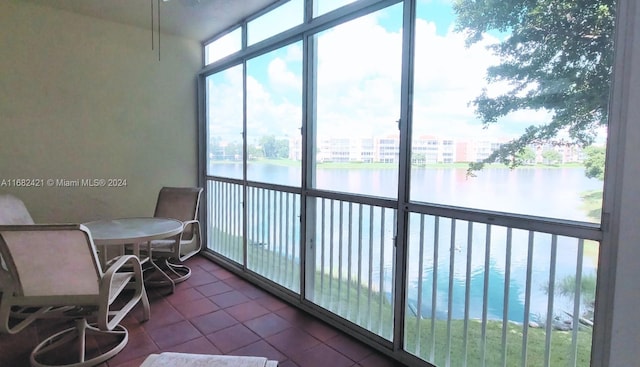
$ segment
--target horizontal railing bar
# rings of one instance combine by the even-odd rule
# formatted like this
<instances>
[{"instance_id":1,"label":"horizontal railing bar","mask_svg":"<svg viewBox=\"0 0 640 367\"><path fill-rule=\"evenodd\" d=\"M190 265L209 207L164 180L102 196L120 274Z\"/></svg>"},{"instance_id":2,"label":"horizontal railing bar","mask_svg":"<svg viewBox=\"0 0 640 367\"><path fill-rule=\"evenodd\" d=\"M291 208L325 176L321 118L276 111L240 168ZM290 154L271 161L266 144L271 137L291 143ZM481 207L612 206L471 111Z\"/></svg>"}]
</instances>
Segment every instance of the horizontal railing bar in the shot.
<instances>
[{"instance_id":1,"label":"horizontal railing bar","mask_svg":"<svg viewBox=\"0 0 640 367\"><path fill-rule=\"evenodd\" d=\"M302 189L298 187L294 187L276 184L270 183L247 181L247 186L275 191L287 192L289 193L300 194L302 193Z\"/></svg>"},{"instance_id":2,"label":"horizontal railing bar","mask_svg":"<svg viewBox=\"0 0 640 367\"><path fill-rule=\"evenodd\" d=\"M390 208L395 209L398 207L397 201L393 199L383 198L370 196L349 194L345 193L331 191L319 190L304 190L304 194L309 197L325 198L335 200L351 202L373 206Z\"/></svg>"},{"instance_id":3,"label":"horizontal railing bar","mask_svg":"<svg viewBox=\"0 0 640 367\"><path fill-rule=\"evenodd\" d=\"M462 208L440 205L429 205L413 203L409 203L403 208L407 211L429 215L438 216L475 222L501 226L510 228L519 229L555 234L561 236L575 237L589 240L602 241L602 231L597 224L591 224L583 222L555 219L490 211L468 208Z\"/></svg>"},{"instance_id":4,"label":"horizontal railing bar","mask_svg":"<svg viewBox=\"0 0 640 367\"><path fill-rule=\"evenodd\" d=\"M302 193L302 189L299 187L295 187L277 184L253 181L245 181L241 179L218 176L208 175L204 177L206 181L222 182L239 185L246 185L250 188L252 187L270 190L275 191L279 191L300 194Z\"/></svg>"},{"instance_id":5,"label":"horizontal railing bar","mask_svg":"<svg viewBox=\"0 0 640 367\"><path fill-rule=\"evenodd\" d=\"M232 184L243 185L244 181L241 179L232 178L228 177L216 176L208 175L204 177L206 181L212 181L228 183Z\"/></svg>"},{"instance_id":6,"label":"horizontal railing bar","mask_svg":"<svg viewBox=\"0 0 640 367\"><path fill-rule=\"evenodd\" d=\"M442 205L410 202L404 205L404 209L411 212L476 222L539 232L550 233L563 236L582 238L588 240L601 241L603 234L599 224L515 214L468 208L464 208ZM318 197L389 208L398 208L397 200L383 198L312 189L308 190L292 187L256 182L246 182L249 186L306 195L310 197ZM243 180L213 176L207 176L205 179L243 185Z\"/></svg>"}]
</instances>

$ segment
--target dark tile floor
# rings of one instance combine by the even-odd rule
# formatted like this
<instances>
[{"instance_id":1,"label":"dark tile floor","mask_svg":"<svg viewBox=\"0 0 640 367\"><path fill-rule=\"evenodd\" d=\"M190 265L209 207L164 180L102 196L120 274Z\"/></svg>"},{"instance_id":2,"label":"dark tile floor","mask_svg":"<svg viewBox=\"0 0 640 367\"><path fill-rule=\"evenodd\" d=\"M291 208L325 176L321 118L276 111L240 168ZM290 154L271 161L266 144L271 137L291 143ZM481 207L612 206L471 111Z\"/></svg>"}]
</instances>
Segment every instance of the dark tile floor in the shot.
<instances>
[{"instance_id":1,"label":"dark tile floor","mask_svg":"<svg viewBox=\"0 0 640 367\"><path fill-rule=\"evenodd\" d=\"M142 313L139 305L123 322L129 331L129 342L123 351L105 363L100 367L130 367L139 366L148 354L166 351L211 354L256 355L279 361L279 367L310 367L323 366L336 367L359 366L371 367L400 365L338 330L282 301L204 258L196 257L187 261L193 272L191 278L177 286L175 293L166 296L164 290L148 290L151 306L151 319L143 323L139 322ZM40 322L14 335L0 335L0 366L14 367L29 366L29 353L39 340L62 328L59 321Z\"/></svg>"}]
</instances>

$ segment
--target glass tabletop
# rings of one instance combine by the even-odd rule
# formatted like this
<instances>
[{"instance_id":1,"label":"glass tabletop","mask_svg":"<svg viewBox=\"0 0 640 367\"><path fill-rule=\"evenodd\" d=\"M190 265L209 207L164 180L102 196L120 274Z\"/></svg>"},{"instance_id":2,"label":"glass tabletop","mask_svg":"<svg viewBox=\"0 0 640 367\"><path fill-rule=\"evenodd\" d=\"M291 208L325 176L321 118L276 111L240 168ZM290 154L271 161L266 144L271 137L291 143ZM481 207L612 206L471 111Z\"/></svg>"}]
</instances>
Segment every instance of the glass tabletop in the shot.
<instances>
[{"instance_id":1,"label":"glass tabletop","mask_svg":"<svg viewBox=\"0 0 640 367\"><path fill-rule=\"evenodd\" d=\"M91 233L93 240L96 245L123 244L137 243L166 238L179 234L183 228L183 222L174 219L150 217L135 217L133 218L126 218L99 220L85 223L82 224L87 227Z\"/></svg>"}]
</instances>

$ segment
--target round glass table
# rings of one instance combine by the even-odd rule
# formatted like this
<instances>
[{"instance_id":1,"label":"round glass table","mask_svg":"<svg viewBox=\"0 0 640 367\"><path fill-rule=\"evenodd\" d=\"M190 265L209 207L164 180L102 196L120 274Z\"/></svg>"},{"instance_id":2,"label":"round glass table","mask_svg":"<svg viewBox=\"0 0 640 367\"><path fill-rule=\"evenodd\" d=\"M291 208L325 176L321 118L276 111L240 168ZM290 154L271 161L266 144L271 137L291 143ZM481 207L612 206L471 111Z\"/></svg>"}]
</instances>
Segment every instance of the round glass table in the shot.
<instances>
[{"instance_id":1,"label":"round glass table","mask_svg":"<svg viewBox=\"0 0 640 367\"><path fill-rule=\"evenodd\" d=\"M172 285L172 292L175 286L172 279L152 260L152 249L151 241L175 237L177 241L181 240L177 237L183 232L183 222L174 219L153 217L132 217L130 218L106 219L83 223L90 231L94 244L99 248L101 265L104 267L112 257L124 254L126 249L130 249L132 254L138 257L141 264L150 263L152 267L156 269L162 277L167 279L167 283ZM140 247L145 247L141 254Z\"/></svg>"},{"instance_id":2,"label":"round glass table","mask_svg":"<svg viewBox=\"0 0 640 367\"><path fill-rule=\"evenodd\" d=\"M177 235L181 233L183 229L183 222L174 219L150 217L134 217L130 218L124 218L92 221L82 224L90 230L94 243L101 246L110 245L125 245L145 243L152 240L168 238Z\"/></svg>"}]
</instances>

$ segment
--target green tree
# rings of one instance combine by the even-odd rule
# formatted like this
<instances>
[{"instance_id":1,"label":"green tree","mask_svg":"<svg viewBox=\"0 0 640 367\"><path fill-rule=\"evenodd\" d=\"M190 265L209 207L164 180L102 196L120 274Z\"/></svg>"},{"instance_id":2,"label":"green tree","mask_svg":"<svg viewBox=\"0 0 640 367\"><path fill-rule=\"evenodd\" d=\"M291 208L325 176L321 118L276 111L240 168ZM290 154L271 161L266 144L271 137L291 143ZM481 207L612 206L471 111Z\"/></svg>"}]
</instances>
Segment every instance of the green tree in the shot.
<instances>
[{"instance_id":1,"label":"green tree","mask_svg":"<svg viewBox=\"0 0 640 367\"><path fill-rule=\"evenodd\" d=\"M275 136L263 136L260 140L260 145L262 148L263 152L263 156L266 158L275 158L276 156L276 141Z\"/></svg>"},{"instance_id":2,"label":"green tree","mask_svg":"<svg viewBox=\"0 0 640 367\"><path fill-rule=\"evenodd\" d=\"M262 158L264 153L260 146L255 144L253 144L247 146L247 152L249 161L250 160L254 160L260 158Z\"/></svg>"},{"instance_id":3,"label":"green tree","mask_svg":"<svg viewBox=\"0 0 640 367\"><path fill-rule=\"evenodd\" d=\"M288 158L289 154L289 144L288 140L282 139L276 141L276 157L279 158Z\"/></svg>"},{"instance_id":4,"label":"green tree","mask_svg":"<svg viewBox=\"0 0 640 367\"><path fill-rule=\"evenodd\" d=\"M234 160L242 160L243 148L243 144L240 142L230 142L224 149L224 157L225 159Z\"/></svg>"},{"instance_id":5,"label":"green tree","mask_svg":"<svg viewBox=\"0 0 640 367\"><path fill-rule=\"evenodd\" d=\"M528 147L525 147L520 151L516 153L515 158L518 162L516 162L517 165L526 164L531 164L535 163L536 159L536 155L534 150L530 147L526 146Z\"/></svg>"},{"instance_id":6,"label":"green tree","mask_svg":"<svg viewBox=\"0 0 640 367\"><path fill-rule=\"evenodd\" d=\"M263 136L260 140L260 144L262 148L264 158L287 158L289 151L289 145L287 139L276 139L275 136Z\"/></svg>"},{"instance_id":7,"label":"green tree","mask_svg":"<svg viewBox=\"0 0 640 367\"><path fill-rule=\"evenodd\" d=\"M543 151L542 154L543 159L546 164L558 164L562 162L562 158L561 154L554 150L550 149Z\"/></svg>"},{"instance_id":8,"label":"green tree","mask_svg":"<svg viewBox=\"0 0 640 367\"><path fill-rule=\"evenodd\" d=\"M482 169L485 163L501 162L512 167L519 165L519 160L513 158L527 145L545 143L591 145L596 135L596 128L607 123L607 110L612 64L615 0L455 0L454 9L457 15L456 30L466 32L468 45L481 41L485 32L496 31L509 35L504 40L489 47L501 60L500 64L487 68L487 78L489 82L509 82L509 89L501 95L491 96L486 89L471 102L483 124L489 125L512 112L525 109L550 111L553 116L547 124L529 126L521 136L503 145L482 162L472 163L469 172ZM557 139L558 133L565 130L569 133L568 139Z\"/></svg>"},{"instance_id":9,"label":"green tree","mask_svg":"<svg viewBox=\"0 0 640 367\"><path fill-rule=\"evenodd\" d=\"M604 180L605 163L606 147L589 146L584 150L586 157L584 161L585 171L585 175L590 178L596 178L600 180ZM583 207L589 218L593 219L596 223L601 220L602 206L602 190L595 190L582 193Z\"/></svg>"},{"instance_id":10,"label":"green tree","mask_svg":"<svg viewBox=\"0 0 640 367\"><path fill-rule=\"evenodd\" d=\"M605 147L589 146L584 151L587 157L584 161L585 171L585 175L590 178L597 178L604 181L605 155L606 151Z\"/></svg>"}]
</instances>

